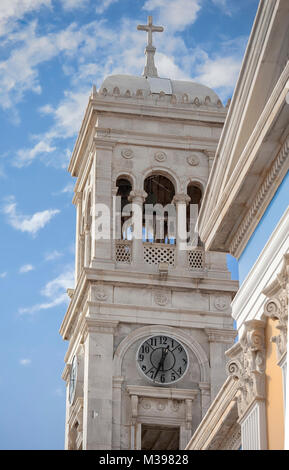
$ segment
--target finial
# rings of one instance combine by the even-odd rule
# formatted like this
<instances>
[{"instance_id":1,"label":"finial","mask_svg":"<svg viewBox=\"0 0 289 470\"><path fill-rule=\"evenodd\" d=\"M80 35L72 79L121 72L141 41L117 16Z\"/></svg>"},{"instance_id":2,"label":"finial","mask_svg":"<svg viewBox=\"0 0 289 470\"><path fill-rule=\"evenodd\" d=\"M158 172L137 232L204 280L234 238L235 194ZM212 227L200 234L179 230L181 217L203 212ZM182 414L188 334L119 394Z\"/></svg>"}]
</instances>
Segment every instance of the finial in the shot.
<instances>
[{"instance_id":1,"label":"finial","mask_svg":"<svg viewBox=\"0 0 289 470\"><path fill-rule=\"evenodd\" d=\"M146 65L144 69L143 76L148 77L158 77L157 69L154 63L154 57L156 49L152 43L152 32L163 32L164 28L160 26L153 26L153 20L152 16L148 16L148 25L138 25L137 30L145 31L148 33L147 36L148 43L146 47L145 52L147 58Z\"/></svg>"}]
</instances>

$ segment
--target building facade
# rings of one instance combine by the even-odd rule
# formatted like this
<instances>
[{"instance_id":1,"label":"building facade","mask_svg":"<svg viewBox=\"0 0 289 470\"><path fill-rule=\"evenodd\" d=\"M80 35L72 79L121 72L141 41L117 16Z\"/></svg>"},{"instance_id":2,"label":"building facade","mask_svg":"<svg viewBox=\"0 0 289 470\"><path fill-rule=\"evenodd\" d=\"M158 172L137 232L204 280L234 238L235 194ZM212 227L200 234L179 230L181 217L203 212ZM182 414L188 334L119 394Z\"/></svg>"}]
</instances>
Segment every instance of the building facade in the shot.
<instances>
[{"instance_id":1,"label":"building facade","mask_svg":"<svg viewBox=\"0 0 289 470\"><path fill-rule=\"evenodd\" d=\"M237 290L237 283L231 280L227 267L225 254L205 250L200 240L194 248L183 249L178 232L173 235L169 232L167 214L163 215L164 231L157 234L153 213L148 230L143 221L144 204L172 205L175 209L175 222L180 223L181 213L186 214L189 201L199 207L203 197L227 112L218 97L211 89L195 83L159 79L154 64L154 49L150 35L154 29L151 19L143 28L148 31L147 62L143 77L119 75L107 77L98 91L93 88L68 170L76 180L74 202L77 214L76 233L75 288L68 291L71 301L61 327L61 335L68 343L63 377L67 384L66 415L66 449L184 449L225 380L225 351L235 342L230 303Z\"/></svg>"},{"instance_id":2,"label":"building facade","mask_svg":"<svg viewBox=\"0 0 289 470\"><path fill-rule=\"evenodd\" d=\"M206 249L230 253L238 259L240 280L240 288L232 303L232 315L238 329L238 342L226 353L228 378L205 418L189 443L188 449L235 448L234 433L240 432L240 444L244 450L280 450L285 448L284 437L289 430L285 419L286 379L289 278L289 101L289 64L288 60L289 44L289 5L287 1L267 1L261 0L244 59L240 75L222 134L200 214L200 235ZM212 432L210 436L206 433L209 426ZM226 426L230 417L230 427Z\"/></svg>"}]
</instances>

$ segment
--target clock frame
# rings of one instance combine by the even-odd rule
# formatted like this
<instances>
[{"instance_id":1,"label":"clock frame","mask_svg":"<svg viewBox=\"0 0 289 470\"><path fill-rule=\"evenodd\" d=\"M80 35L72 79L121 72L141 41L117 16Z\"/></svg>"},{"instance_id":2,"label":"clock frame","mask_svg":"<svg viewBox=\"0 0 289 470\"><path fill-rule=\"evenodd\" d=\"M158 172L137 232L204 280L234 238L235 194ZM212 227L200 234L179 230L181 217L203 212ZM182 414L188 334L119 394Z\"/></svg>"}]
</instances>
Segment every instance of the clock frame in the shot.
<instances>
[{"instance_id":1,"label":"clock frame","mask_svg":"<svg viewBox=\"0 0 289 470\"><path fill-rule=\"evenodd\" d=\"M142 375L151 382L158 385L171 385L183 379L188 369L189 363L189 357L185 346L173 337L165 334L159 334L144 339L138 348L136 357L138 368Z\"/></svg>"}]
</instances>

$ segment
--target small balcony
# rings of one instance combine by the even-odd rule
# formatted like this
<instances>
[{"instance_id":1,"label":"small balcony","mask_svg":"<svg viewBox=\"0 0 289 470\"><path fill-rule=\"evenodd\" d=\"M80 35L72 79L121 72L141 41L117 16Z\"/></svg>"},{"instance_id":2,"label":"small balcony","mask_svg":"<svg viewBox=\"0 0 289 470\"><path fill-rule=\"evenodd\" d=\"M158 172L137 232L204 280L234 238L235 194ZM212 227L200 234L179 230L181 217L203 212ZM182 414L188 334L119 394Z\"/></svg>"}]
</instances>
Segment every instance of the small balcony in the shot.
<instances>
[{"instance_id":1,"label":"small balcony","mask_svg":"<svg viewBox=\"0 0 289 470\"><path fill-rule=\"evenodd\" d=\"M145 265L158 266L163 263L167 264L171 270L177 267L177 259L178 255L177 250L177 246L172 244L167 244L143 242L142 244L143 250L143 262ZM205 252L201 247L181 253L185 262L185 266L182 264L181 268L190 271L203 271L205 268ZM129 240L120 240L115 242L115 261L117 265L129 265L133 263L133 242Z\"/></svg>"}]
</instances>

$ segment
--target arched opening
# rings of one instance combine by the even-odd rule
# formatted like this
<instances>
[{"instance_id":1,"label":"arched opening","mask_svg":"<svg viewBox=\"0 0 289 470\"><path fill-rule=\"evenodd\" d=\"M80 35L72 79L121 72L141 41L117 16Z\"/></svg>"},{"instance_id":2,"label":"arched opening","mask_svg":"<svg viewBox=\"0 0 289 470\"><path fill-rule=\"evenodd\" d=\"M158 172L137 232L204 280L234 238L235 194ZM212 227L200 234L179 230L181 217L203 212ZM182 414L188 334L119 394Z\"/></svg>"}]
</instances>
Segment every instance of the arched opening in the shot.
<instances>
[{"instance_id":1,"label":"arched opening","mask_svg":"<svg viewBox=\"0 0 289 470\"><path fill-rule=\"evenodd\" d=\"M131 230L128 226L128 220L130 219L130 215L124 215L123 212L124 207L131 203L129 201L129 196L132 190L132 186L130 182L127 178L123 177L121 177L117 179L116 185L118 189L117 192L117 196L121 198L121 208L120 206L121 214L121 225L120 229L121 233L121 238L122 240L126 240L131 239Z\"/></svg>"},{"instance_id":2,"label":"arched opening","mask_svg":"<svg viewBox=\"0 0 289 470\"><path fill-rule=\"evenodd\" d=\"M146 177L144 184L144 190L148 195L145 201L143 211L143 227L144 241L156 243L175 244L175 223L176 219L175 214L175 208L172 202L175 195L175 189L173 183L165 176L158 174L154 174Z\"/></svg>"},{"instance_id":3,"label":"arched opening","mask_svg":"<svg viewBox=\"0 0 289 470\"><path fill-rule=\"evenodd\" d=\"M203 194L202 195L202 190L198 184L198 183L193 182L188 185L187 194L190 198L190 202L187 207L187 232L191 234L191 240L192 238L192 232L195 230L196 222L201 206ZM198 246L202 245L199 236L198 238ZM188 241L190 238L188 236Z\"/></svg>"}]
</instances>

